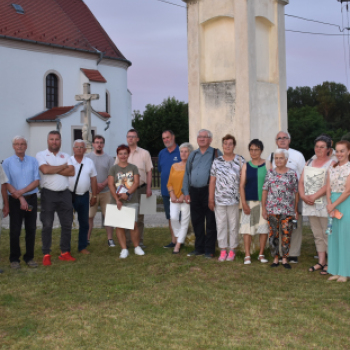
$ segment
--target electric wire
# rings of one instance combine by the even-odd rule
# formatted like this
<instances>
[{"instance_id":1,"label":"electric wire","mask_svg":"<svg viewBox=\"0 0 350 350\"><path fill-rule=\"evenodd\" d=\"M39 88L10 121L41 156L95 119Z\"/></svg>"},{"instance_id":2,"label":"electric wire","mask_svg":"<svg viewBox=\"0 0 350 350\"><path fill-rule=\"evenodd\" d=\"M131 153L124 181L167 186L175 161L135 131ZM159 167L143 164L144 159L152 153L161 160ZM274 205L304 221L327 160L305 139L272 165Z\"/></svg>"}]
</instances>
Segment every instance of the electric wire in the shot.
<instances>
[{"instance_id":1,"label":"electric wire","mask_svg":"<svg viewBox=\"0 0 350 350\"><path fill-rule=\"evenodd\" d=\"M177 4L164 0L156 0L160 2L161 2L175 6L182 7L182 8L186 8L186 6L184 6Z\"/></svg>"}]
</instances>

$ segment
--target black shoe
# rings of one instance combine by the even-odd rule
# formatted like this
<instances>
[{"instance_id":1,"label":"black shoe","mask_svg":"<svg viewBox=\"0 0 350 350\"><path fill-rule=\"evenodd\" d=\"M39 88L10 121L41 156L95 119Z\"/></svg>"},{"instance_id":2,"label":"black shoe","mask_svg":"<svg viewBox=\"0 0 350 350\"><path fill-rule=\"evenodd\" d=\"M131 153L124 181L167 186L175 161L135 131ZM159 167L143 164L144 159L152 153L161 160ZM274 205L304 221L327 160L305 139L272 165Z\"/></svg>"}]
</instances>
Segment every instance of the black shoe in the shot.
<instances>
[{"instance_id":1,"label":"black shoe","mask_svg":"<svg viewBox=\"0 0 350 350\"><path fill-rule=\"evenodd\" d=\"M204 257L207 259L211 259L214 258L214 254L212 253L205 253Z\"/></svg>"},{"instance_id":2,"label":"black shoe","mask_svg":"<svg viewBox=\"0 0 350 350\"><path fill-rule=\"evenodd\" d=\"M287 269L291 269L291 268L290 264L286 263L281 265L283 266L283 267Z\"/></svg>"},{"instance_id":3,"label":"black shoe","mask_svg":"<svg viewBox=\"0 0 350 350\"><path fill-rule=\"evenodd\" d=\"M175 252L177 251L172 251L172 254L179 254L181 252L179 251Z\"/></svg>"},{"instance_id":4,"label":"black shoe","mask_svg":"<svg viewBox=\"0 0 350 350\"><path fill-rule=\"evenodd\" d=\"M195 250L187 254L187 256L200 256L205 254L200 252L199 252Z\"/></svg>"},{"instance_id":5,"label":"black shoe","mask_svg":"<svg viewBox=\"0 0 350 350\"><path fill-rule=\"evenodd\" d=\"M172 242L171 242L167 245L163 246L163 248L174 248L176 244Z\"/></svg>"},{"instance_id":6,"label":"black shoe","mask_svg":"<svg viewBox=\"0 0 350 350\"><path fill-rule=\"evenodd\" d=\"M143 243L139 243L139 246L143 249L147 248L146 247Z\"/></svg>"},{"instance_id":7,"label":"black shoe","mask_svg":"<svg viewBox=\"0 0 350 350\"><path fill-rule=\"evenodd\" d=\"M289 263L292 263L297 264L298 262L298 257L289 257Z\"/></svg>"},{"instance_id":8,"label":"black shoe","mask_svg":"<svg viewBox=\"0 0 350 350\"><path fill-rule=\"evenodd\" d=\"M0 273L1 275L4 271L0 269Z\"/></svg>"},{"instance_id":9,"label":"black shoe","mask_svg":"<svg viewBox=\"0 0 350 350\"><path fill-rule=\"evenodd\" d=\"M273 268L280 266L279 265L279 263L273 263L269 266Z\"/></svg>"}]
</instances>

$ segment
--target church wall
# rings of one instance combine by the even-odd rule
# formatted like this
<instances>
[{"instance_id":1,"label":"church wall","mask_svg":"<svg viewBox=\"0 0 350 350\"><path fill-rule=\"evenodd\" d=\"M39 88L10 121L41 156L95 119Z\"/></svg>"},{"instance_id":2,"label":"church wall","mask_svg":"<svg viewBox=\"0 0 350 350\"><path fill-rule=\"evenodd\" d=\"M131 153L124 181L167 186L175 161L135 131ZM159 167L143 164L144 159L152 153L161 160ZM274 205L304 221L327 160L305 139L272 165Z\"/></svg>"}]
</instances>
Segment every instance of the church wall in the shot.
<instances>
[{"instance_id":1,"label":"church wall","mask_svg":"<svg viewBox=\"0 0 350 350\"><path fill-rule=\"evenodd\" d=\"M83 92L82 82L84 81L79 68L98 69L108 82L106 83L97 83L91 82L91 93L100 93L100 100L92 102L93 109L105 112L105 92L107 88L110 94L110 109L111 119L110 128L105 132L106 123L102 120L96 122L97 132L102 134L107 138L106 151L114 155L115 151L115 144L121 140L125 141L125 134L130 125L130 99L127 89L127 69L120 66L113 66L114 62L105 59L97 66L98 55L79 55L75 58L70 51L68 56L63 55L61 49L57 55L54 50L48 50L44 46L42 52L38 50L40 45L23 45L24 49L20 49L22 43L15 43L17 47L9 47L8 40L0 41L0 55L2 59L0 67L0 103L1 107L0 114L1 127L0 136L3 145L10 145L0 149L0 160L12 155L11 140L15 135L21 134L31 139L43 129L30 126L25 120L45 110L44 78L46 71L53 70L58 71L62 78L63 89L62 106L72 106L76 104L75 95ZM80 124L80 113L77 119L74 123ZM64 128L61 132L72 132ZM68 119L70 124L74 121ZM6 41L6 46L2 45ZM113 137L113 141L108 140Z\"/></svg>"}]
</instances>

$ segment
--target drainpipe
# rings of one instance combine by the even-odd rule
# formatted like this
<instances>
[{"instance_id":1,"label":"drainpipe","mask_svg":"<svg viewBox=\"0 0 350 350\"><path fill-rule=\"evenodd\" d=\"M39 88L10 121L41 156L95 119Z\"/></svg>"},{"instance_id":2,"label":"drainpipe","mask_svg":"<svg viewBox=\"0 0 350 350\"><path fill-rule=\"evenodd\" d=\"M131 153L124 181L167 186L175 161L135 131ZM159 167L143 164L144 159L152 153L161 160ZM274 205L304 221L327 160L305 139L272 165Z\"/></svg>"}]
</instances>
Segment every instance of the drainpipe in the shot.
<instances>
[{"instance_id":1,"label":"drainpipe","mask_svg":"<svg viewBox=\"0 0 350 350\"><path fill-rule=\"evenodd\" d=\"M108 130L110 125L110 121L107 121L106 124L106 129L105 127L104 131Z\"/></svg>"}]
</instances>

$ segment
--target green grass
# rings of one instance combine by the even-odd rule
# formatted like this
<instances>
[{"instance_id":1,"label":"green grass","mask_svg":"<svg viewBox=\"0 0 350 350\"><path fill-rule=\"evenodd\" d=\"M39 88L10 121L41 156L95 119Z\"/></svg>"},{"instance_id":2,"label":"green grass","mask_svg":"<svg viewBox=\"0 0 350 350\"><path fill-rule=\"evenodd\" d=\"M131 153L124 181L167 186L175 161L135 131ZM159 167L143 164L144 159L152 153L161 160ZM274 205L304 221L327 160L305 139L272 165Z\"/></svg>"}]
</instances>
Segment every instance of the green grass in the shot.
<instances>
[{"instance_id":1,"label":"green grass","mask_svg":"<svg viewBox=\"0 0 350 350\"><path fill-rule=\"evenodd\" d=\"M76 253L77 241L77 231L73 232L72 253L78 258L74 264L58 261L59 233L55 230L53 245L53 266L30 269L23 265L19 271L10 270L8 260L8 231L3 231L0 248L1 254L0 266L6 270L0 277L0 349L218 349L350 349L350 302L349 283L329 282L317 273L308 273L307 268L315 263L313 240L309 229L304 230L303 254L298 265L293 265L291 272L280 267L272 270L268 264L261 265L254 255L251 266L243 266L243 256L241 252L233 263L186 257L190 247L183 248L180 256L173 256L169 250L160 247L170 239L167 229L147 229L145 234L146 256L142 257L134 256L132 249L130 257L125 260L118 259L120 248L107 248L106 233L102 230L94 230L91 242L91 256L81 256ZM41 261L40 242L40 231L38 231L36 250L37 261Z\"/></svg>"}]
</instances>

